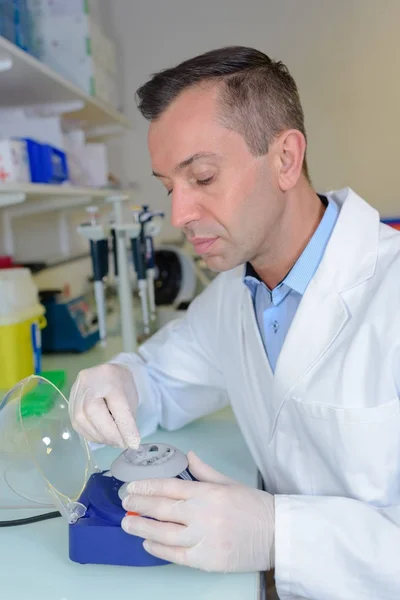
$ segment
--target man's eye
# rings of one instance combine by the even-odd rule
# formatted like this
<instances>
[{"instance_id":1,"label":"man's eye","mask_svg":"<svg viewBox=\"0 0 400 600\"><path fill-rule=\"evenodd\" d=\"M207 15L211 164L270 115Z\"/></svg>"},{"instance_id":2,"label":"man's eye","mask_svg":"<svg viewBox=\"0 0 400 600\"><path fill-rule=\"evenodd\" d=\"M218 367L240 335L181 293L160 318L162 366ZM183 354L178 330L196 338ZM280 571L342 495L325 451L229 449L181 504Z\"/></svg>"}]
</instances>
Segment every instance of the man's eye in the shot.
<instances>
[{"instance_id":1,"label":"man's eye","mask_svg":"<svg viewBox=\"0 0 400 600\"><path fill-rule=\"evenodd\" d=\"M212 176L202 179L196 179L195 181L195 185L199 186L203 186L208 185L212 183L215 178L213 174ZM171 190L167 190L167 196L169 196L172 194L173 190L174 189L169 189Z\"/></svg>"},{"instance_id":2,"label":"man's eye","mask_svg":"<svg viewBox=\"0 0 400 600\"><path fill-rule=\"evenodd\" d=\"M202 186L203 185L207 185L211 183L214 179L214 176L210 176L210 177L203 179L197 179L196 181L196 185Z\"/></svg>"}]
</instances>

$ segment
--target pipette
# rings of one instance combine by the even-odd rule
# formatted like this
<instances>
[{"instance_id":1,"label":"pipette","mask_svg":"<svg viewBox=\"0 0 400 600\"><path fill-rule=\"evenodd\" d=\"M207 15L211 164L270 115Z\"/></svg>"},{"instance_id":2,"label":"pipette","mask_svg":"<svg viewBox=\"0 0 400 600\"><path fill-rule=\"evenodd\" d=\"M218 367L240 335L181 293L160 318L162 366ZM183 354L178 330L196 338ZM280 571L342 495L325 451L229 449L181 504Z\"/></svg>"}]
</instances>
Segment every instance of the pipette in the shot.
<instances>
[{"instance_id":1,"label":"pipette","mask_svg":"<svg viewBox=\"0 0 400 600\"><path fill-rule=\"evenodd\" d=\"M134 209L133 214L134 222L140 226L139 234L131 239L133 259L137 276L138 286L141 303L142 314L144 333L146 335L150 334L149 315L147 300L147 284L145 260L145 251L144 244L143 227L140 223L140 215L141 211Z\"/></svg>"},{"instance_id":2,"label":"pipette","mask_svg":"<svg viewBox=\"0 0 400 600\"><path fill-rule=\"evenodd\" d=\"M153 322L156 319L155 286L155 255L153 238L160 233L164 216L164 212L160 210L153 211L149 211L147 206L143 206L143 211L140 216L140 220L142 224L144 232L145 248L146 270L147 285L150 309L150 317Z\"/></svg>"},{"instance_id":3,"label":"pipette","mask_svg":"<svg viewBox=\"0 0 400 600\"><path fill-rule=\"evenodd\" d=\"M107 228L98 221L98 210L96 206L89 206L86 210L90 217L90 223L82 223L78 228L78 232L90 240L90 249L92 261L95 297L98 321L100 341L103 346L105 346L107 337L106 322L105 278L108 274L108 238L109 228Z\"/></svg>"}]
</instances>

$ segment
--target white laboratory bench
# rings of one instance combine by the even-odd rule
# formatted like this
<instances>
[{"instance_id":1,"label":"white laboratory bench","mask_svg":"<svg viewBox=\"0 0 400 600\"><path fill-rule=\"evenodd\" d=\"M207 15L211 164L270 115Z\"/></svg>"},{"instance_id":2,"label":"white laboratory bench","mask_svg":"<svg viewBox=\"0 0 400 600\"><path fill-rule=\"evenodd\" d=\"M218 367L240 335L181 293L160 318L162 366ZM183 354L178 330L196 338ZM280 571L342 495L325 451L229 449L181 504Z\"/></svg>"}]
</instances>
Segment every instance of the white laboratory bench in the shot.
<instances>
[{"instance_id":1,"label":"white laboratory bench","mask_svg":"<svg viewBox=\"0 0 400 600\"><path fill-rule=\"evenodd\" d=\"M95 565L79 565L70 561L68 555L68 525L62 518L15 527L2 528L0 535L0 599L5 600L85 600L92 598L98 600L109 600L114 597L123 598L148 598L152 600L159 597L165 600L224 600L257 600L264 597L264 575L256 573L234 574L207 573L174 565L147 568L119 567ZM231 410L225 410L195 422L176 432L157 431L149 440L161 442L167 441L186 452L192 448L205 461L226 474L252 486L257 486L257 470L233 416ZM43 368L47 370L61 368L67 371L70 385L79 370L104 361L120 350L120 339L110 338L106 349L96 348L82 355L56 355L44 358ZM119 450L102 447L94 452L99 467L107 469ZM0 508L0 520L23 517L19 512Z\"/></svg>"}]
</instances>

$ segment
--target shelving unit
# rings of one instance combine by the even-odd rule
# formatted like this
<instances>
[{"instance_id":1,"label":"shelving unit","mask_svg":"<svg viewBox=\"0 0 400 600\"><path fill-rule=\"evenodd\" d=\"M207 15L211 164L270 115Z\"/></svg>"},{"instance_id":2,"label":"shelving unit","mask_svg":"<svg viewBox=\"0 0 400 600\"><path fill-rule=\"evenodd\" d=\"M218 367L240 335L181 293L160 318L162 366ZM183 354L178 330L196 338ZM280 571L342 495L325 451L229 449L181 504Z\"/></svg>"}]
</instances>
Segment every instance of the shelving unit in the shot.
<instances>
[{"instance_id":1,"label":"shelving unit","mask_svg":"<svg viewBox=\"0 0 400 600\"><path fill-rule=\"evenodd\" d=\"M97 200L105 202L115 196L133 197L134 190L81 188L65 185L19 184L2 183L0 187L0 203L2 222L2 236L3 244L6 254L13 255L14 251L13 224L13 219L49 212L57 212L60 244L62 248L62 255L65 257L69 256L68 234L65 215L70 210L87 205Z\"/></svg>"},{"instance_id":2,"label":"shelving unit","mask_svg":"<svg viewBox=\"0 0 400 600\"><path fill-rule=\"evenodd\" d=\"M95 97L89 96L82 90L35 58L0 36L0 109L23 109L27 116L37 117L59 116L66 128L75 127L84 130L88 140L105 140L111 136L120 134L130 128L130 123L127 117L112 106ZM112 196L133 196L133 190L127 190L83 188L65 185L17 184L0 182L0 234L3 250L8 254L13 255L15 249L13 223L15 219L47 212L55 212L57 216L55 224L59 232L59 241L61 257L68 258L73 255L68 232L68 211L96 202L104 203Z\"/></svg>"},{"instance_id":3,"label":"shelving unit","mask_svg":"<svg viewBox=\"0 0 400 600\"><path fill-rule=\"evenodd\" d=\"M41 62L0 36L0 108L17 107L22 107L39 112L51 111L55 114L62 114L64 118L79 123L82 129L86 131L89 137L93 130L93 135L97 136L100 129L108 130L110 135L131 127L128 118L113 107L94 97L90 96Z\"/></svg>"},{"instance_id":4,"label":"shelving unit","mask_svg":"<svg viewBox=\"0 0 400 600\"><path fill-rule=\"evenodd\" d=\"M95 199L105 199L110 196L121 195L132 195L134 190L104 189L88 188L65 185L28 184L9 183L0 183L0 208L5 208L14 207L13 210L16 211L16 205L25 204L23 214L36 214L39 212L45 212L50 210L67 209L73 206L77 206L84 205ZM27 207L26 204L29 201L33 201Z\"/></svg>"}]
</instances>

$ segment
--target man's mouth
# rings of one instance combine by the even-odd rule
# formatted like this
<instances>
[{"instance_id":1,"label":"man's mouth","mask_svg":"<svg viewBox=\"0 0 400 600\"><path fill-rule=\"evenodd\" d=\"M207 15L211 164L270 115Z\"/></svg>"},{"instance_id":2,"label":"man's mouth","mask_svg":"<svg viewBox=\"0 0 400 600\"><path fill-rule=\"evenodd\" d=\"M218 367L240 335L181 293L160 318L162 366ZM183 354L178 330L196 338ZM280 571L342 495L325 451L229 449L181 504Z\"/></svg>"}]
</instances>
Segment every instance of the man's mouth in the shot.
<instances>
[{"instance_id":1,"label":"man's mouth","mask_svg":"<svg viewBox=\"0 0 400 600\"><path fill-rule=\"evenodd\" d=\"M199 254L203 254L207 252L217 239L218 238L204 238L196 237L198 238L194 238L190 239L190 241L193 245L195 251Z\"/></svg>"}]
</instances>

